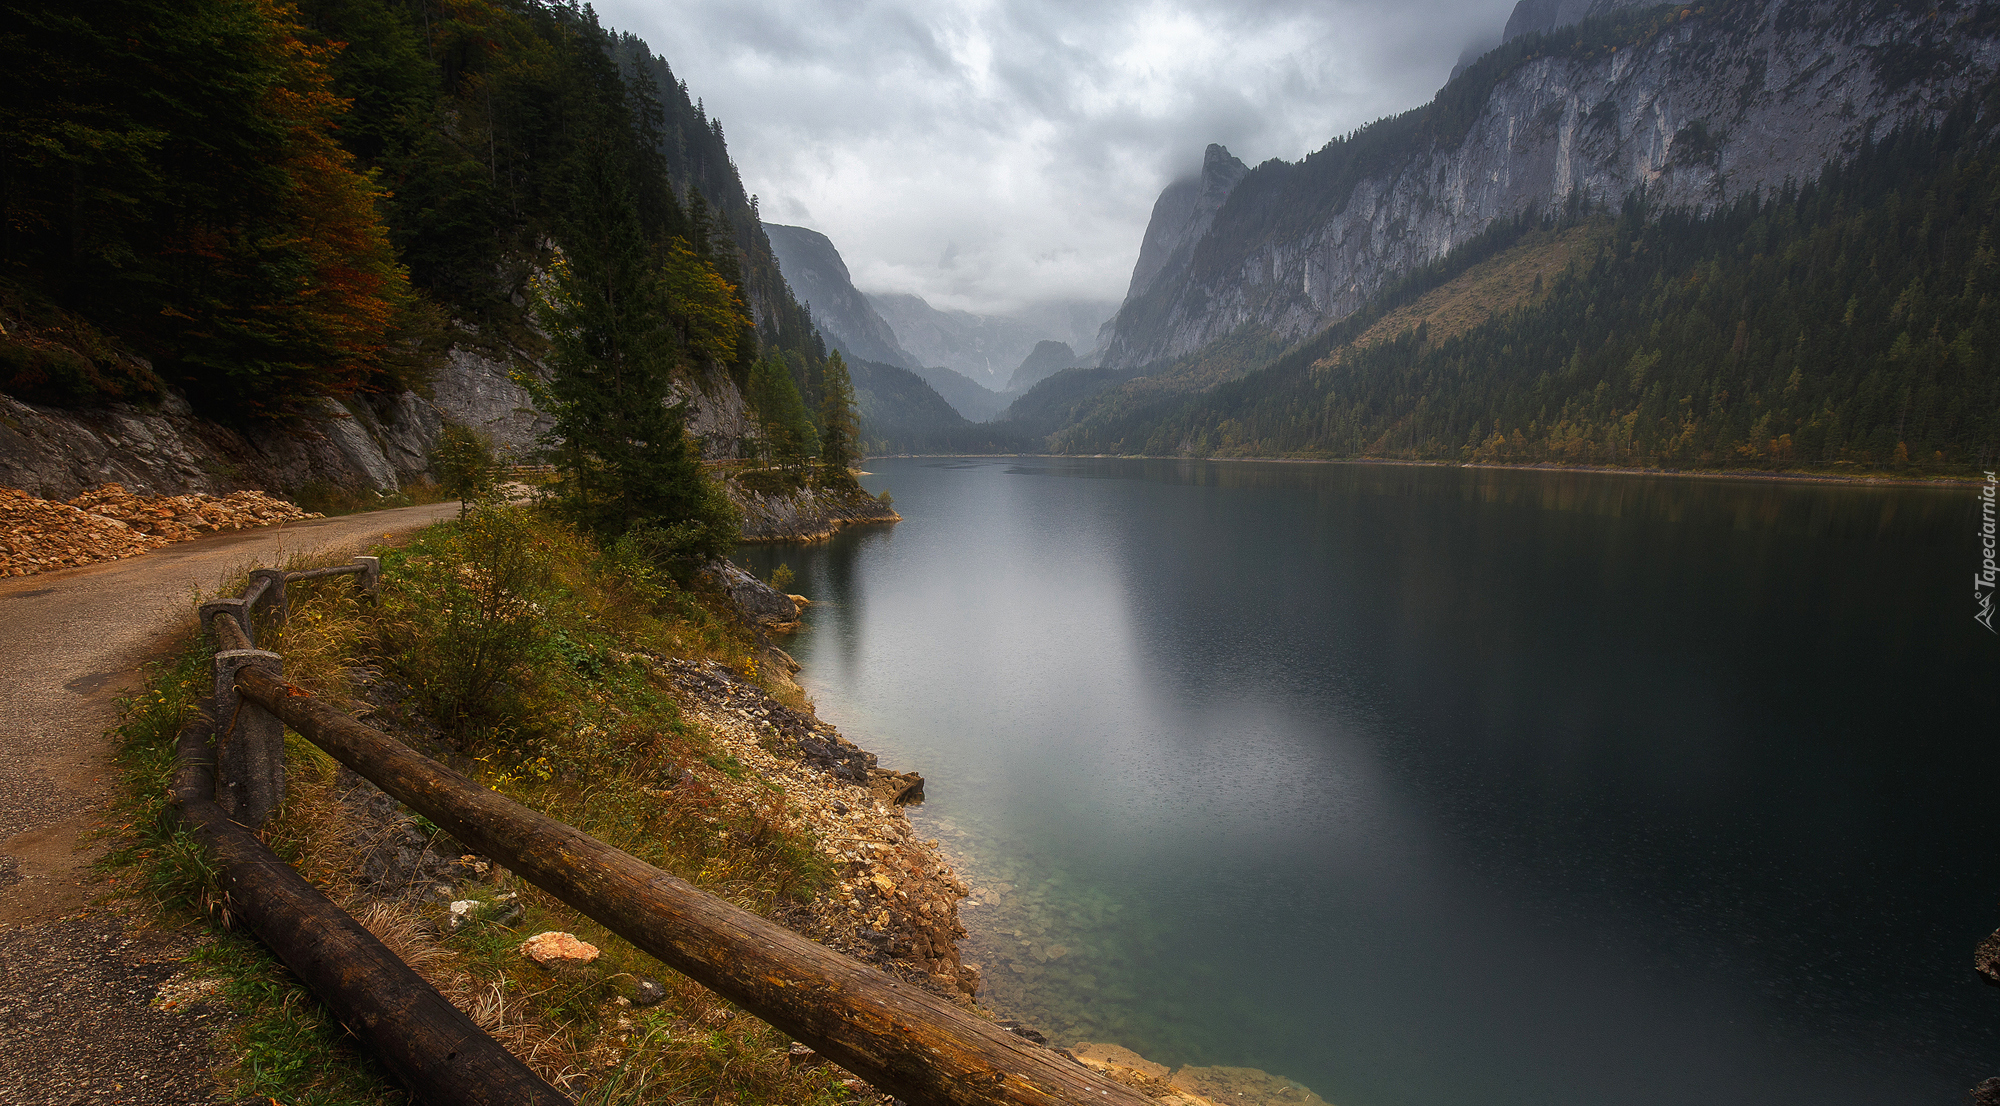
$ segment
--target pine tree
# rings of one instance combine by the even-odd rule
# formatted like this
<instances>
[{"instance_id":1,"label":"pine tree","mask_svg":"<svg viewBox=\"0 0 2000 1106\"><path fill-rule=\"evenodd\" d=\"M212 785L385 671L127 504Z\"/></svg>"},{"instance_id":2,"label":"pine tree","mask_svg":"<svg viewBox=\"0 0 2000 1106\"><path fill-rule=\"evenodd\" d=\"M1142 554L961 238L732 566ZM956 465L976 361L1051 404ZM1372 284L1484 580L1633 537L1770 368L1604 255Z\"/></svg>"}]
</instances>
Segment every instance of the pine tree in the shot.
<instances>
[{"instance_id":1,"label":"pine tree","mask_svg":"<svg viewBox=\"0 0 2000 1106\"><path fill-rule=\"evenodd\" d=\"M750 376L748 398L758 414L766 454L772 463L799 477L819 451L819 441L804 401L783 358L774 354L754 364Z\"/></svg>"},{"instance_id":2,"label":"pine tree","mask_svg":"<svg viewBox=\"0 0 2000 1106\"><path fill-rule=\"evenodd\" d=\"M537 315L551 339L550 376L539 396L555 421L548 439L570 488L570 506L579 519L606 538L638 535L663 556L710 557L727 552L737 533L733 512L703 471L685 432L686 403L673 393L672 376L679 357L653 263L639 230L638 212L618 146L608 140L590 144L572 168L573 189L563 251L538 291Z\"/></svg>"},{"instance_id":3,"label":"pine tree","mask_svg":"<svg viewBox=\"0 0 2000 1106\"><path fill-rule=\"evenodd\" d=\"M854 480L849 466L858 458L858 422L851 379L840 352L836 349L828 356L823 374L823 394L819 411L822 481L829 484L852 484Z\"/></svg>"}]
</instances>

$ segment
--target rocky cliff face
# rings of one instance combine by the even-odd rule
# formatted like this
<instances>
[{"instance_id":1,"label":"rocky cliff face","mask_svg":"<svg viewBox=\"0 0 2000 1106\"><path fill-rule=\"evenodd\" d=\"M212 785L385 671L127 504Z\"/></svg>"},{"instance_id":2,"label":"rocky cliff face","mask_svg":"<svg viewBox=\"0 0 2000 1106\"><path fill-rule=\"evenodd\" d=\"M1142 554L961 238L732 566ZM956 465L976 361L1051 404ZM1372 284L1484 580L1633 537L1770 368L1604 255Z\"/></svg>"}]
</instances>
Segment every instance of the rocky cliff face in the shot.
<instances>
[{"instance_id":1,"label":"rocky cliff face","mask_svg":"<svg viewBox=\"0 0 2000 1106\"><path fill-rule=\"evenodd\" d=\"M1612 205L1641 187L1654 200L1701 209L1753 192L1813 178L1824 164L1903 123L1935 120L1963 94L1991 79L2000 60L2000 14L1963 0L1919 11L1840 0L1739 0L1672 12L1627 14L1632 37L1617 45L1582 46L1591 28L1519 40L1469 68L1427 108L1376 125L1295 165L1275 161L1250 172L1233 188L1178 276L1165 270L1128 299L1113 323L1102 363L1127 369L1186 354L1245 327L1293 340L1339 320L1400 275L1446 254L1497 220L1531 208L1550 210L1572 195ZM1162 195L1162 241L1185 217L1186 204ZM1530 15L1559 21L1578 2L1562 0Z\"/></svg>"},{"instance_id":2,"label":"rocky cliff face","mask_svg":"<svg viewBox=\"0 0 2000 1106\"><path fill-rule=\"evenodd\" d=\"M1502 37L1506 41L1577 24L1588 18L1604 15L1623 9L1648 6L1653 0L1519 0L1506 23Z\"/></svg>"},{"instance_id":3,"label":"rocky cliff face","mask_svg":"<svg viewBox=\"0 0 2000 1106\"><path fill-rule=\"evenodd\" d=\"M839 348L848 359L860 358L908 369L922 368L920 362L900 345L896 333L852 283L849 272L835 246L825 235L807 228L766 223L764 229L784 277L795 294L806 303L819 330L829 348Z\"/></svg>"},{"instance_id":4,"label":"rocky cliff face","mask_svg":"<svg viewBox=\"0 0 2000 1106\"><path fill-rule=\"evenodd\" d=\"M0 485L20 488L40 497L66 499L105 482L117 482L137 495L224 494L250 488L294 497L313 486L389 491L426 470L427 454L444 422L434 404L408 393L400 396L356 397L344 403L322 400L319 414L291 427L234 430L197 417L175 396L152 410L123 405L77 410L30 405L0 394Z\"/></svg>"},{"instance_id":5,"label":"rocky cliff face","mask_svg":"<svg viewBox=\"0 0 2000 1106\"><path fill-rule=\"evenodd\" d=\"M453 349L433 381L430 399L411 392L319 401L317 413L290 426L233 429L199 417L177 395L150 409L122 404L72 410L28 404L0 393L0 483L44 498L67 499L106 482L117 482L137 495L224 494L249 488L294 497L314 487L389 492L428 472L429 454L447 421L487 432L504 459L528 461L550 423L514 376L517 364L534 372L533 361L467 345ZM755 433L741 394L726 373L708 372L678 385L677 392L689 401L688 428L701 442L705 460L738 457L742 439Z\"/></svg>"},{"instance_id":6,"label":"rocky cliff face","mask_svg":"<svg viewBox=\"0 0 2000 1106\"><path fill-rule=\"evenodd\" d=\"M1207 146L1200 175L1170 184L1157 200L1144 237L1128 291L1127 300L1141 296L1163 279L1171 280L1184 273L1192 259L1194 249L1237 184L1250 172L1247 167L1219 144Z\"/></svg>"}]
</instances>

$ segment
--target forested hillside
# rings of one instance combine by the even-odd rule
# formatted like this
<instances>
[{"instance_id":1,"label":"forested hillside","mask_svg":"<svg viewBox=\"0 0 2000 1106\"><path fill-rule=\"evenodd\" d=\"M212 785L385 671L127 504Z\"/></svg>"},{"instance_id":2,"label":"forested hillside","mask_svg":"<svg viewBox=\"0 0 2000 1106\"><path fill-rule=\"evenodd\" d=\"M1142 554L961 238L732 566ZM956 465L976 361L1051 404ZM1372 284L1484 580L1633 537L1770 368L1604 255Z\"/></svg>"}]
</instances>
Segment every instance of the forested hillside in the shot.
<instances>
[{"instance_id":1,"label":"forested hillside","mask_svg":"<svg viewBox=\"0 0 2000 1106\"><path fill-rule=\"evenodd\" d=\"M1103 412L1051 439L1062 452L1331 457L1380 456L1451 460L1719 467L1858 467L1960 471L1990 462L2000 447L2000 270L1996 270L1994 231L2000 220L2000 154L1993 145L2000 94L1991 86L1968 98L1940 127L1900 129L1810 182L1699 215L1629 197L1593 255L1579 260L1530 303L1447 338L1420 325L1362 350L1347 345L1385 315L1534 229L1604 217L1576 205L1561 215L1503 224L1261 371L1200 396L1142 408Z\"/></svg>"},{"instance_id":2,"label":"forested hillside","mask_svg":"<svg viewBox=\"0 0 2000 1106\"><path fill-rule=\"evenodd\" d=\"M169 386L221 419L285 417L307 397L420 386L447 344L469 342L540 351L528 318L533 278L615 206L647 244L649 272L684 362L719 356L741 386L762 351L783 355L810 410L823 400L825 356L806 313L785 288L715 122L640 39L603 30L586 8L521 0L306 0L295 7L259 0L110 0L84 8L48 3L9 5L0 42L0 180L5 180L0 295L15 324L0 342L1 388L23 398L62 404L153 398ZM741 336L719 345L694 338L719 313L740 315Z\"/></svg>"}]
</instances>

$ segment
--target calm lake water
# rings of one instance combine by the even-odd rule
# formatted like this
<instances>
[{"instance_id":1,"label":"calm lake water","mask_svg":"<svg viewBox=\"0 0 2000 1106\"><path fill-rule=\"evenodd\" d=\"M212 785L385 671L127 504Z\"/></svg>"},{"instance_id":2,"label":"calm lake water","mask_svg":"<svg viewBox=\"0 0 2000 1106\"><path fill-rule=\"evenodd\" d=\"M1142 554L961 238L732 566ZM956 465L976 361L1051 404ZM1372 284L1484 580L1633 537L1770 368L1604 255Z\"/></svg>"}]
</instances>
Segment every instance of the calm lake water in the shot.
<instances>
[{"instance_id":1,"label":"calm lake water","mask_svg":"<svg viewBox=\"0 0 2000 1106\"><path fill-rule=\"evenodd\" d=\"M1109 1040L1165 1063L1258 1067L1304 1084L1338 1106L1951 1103L2000 1067L2000 995L1970 971L1973 946L2000 923L2000 641L1972 622L1977 508L1975 492L1385 466L1022 459L871 461L870 490L890 489L905 523L848 532L827 546L745 550L760 575L784 562L816 604L792 648L821 713L889 766L919 770L930 780L918 827L950 847L976 889L964 955L986 972L983 1002L1027 1019L1060 1043Z\"/></svg>"}]
</instances>

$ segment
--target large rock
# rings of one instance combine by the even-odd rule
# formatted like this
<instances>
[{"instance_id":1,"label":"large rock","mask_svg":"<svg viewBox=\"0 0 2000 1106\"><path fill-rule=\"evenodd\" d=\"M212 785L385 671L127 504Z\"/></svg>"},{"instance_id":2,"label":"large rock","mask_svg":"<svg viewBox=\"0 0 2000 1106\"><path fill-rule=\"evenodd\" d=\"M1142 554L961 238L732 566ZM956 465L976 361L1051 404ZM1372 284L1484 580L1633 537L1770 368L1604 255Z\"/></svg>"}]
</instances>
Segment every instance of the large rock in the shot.
<instances>
[{"instance_id":1,"label":"large rock","mask_svg":"<svg viewBox=\"0 0 2000 1106\"><path fill-rule=\"evenodd\" d=\"M724 561L714 561L702 570L701 576L722 589L742 614L751 621L770 626L795 624L799 617L799 607L789 596L777 591L737 565Z\"/></svg>"},{"instance_id":2,"label":"large rock","mask_svg":"<svg viewBox=\"0 0 2000 1106\"><path fill-rule=\"evenodd\" d=\"M742 536L746 542L820 541L830 538L843 526L859 523L898 522L902 517L887 504L858 487L839 488L809 487L768 495L744 489L736 479L725 480L724 489L743 515Z\"/></svg>"}]
</instances>

